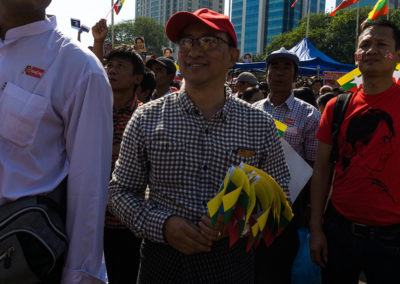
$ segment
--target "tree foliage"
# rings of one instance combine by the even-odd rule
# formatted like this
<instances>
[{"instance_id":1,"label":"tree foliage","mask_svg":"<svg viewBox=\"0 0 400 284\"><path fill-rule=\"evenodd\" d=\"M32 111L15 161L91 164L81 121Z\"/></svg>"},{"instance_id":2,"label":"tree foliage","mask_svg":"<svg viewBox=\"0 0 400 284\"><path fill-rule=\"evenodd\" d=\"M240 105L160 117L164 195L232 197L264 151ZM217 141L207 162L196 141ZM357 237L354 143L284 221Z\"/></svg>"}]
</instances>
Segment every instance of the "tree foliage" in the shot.
<instances>
[{"instance_id":1,"label":"tree foliage","mask_svg":"<svg viewBox=\"0 0 400 284\"><path fill-rule=\"evenodd\" d=\"M357 8L342 10L332 17L327 14L311 14L310 18L308 38L314 46L330 57L342 63L350 64L354 64L354 55L356 43L356 30ZM277 50L281 47L285 47L287 50L291 48L306 36L307 17L303 17L300 21L299 26L291 31L277 36L265 49L266 54L270 54L272 51ZM372 10L372 7L362 7L359 12L359 25L368 17L368 13ZM396 10L390 9L389 13L391 22L392 21L399 26L400 22L400 11Z\"/></svg>"},{"instance_id":2,"label":"tree foliage","mask_svg":"<svg viewBox=\"0 0 400 284\"><path fill-rule=\"evenodd\" d=\"M168 46L168 41L165 34L165 27L154 20L150 18L144 17L138 17L133 20L126 20L114 25L114 45L129 44L133 44L133 38L140 36L144 37L147 50L148 54L154 54L157 56L162 56L162 47ZM108 26L109 32L106 39L106 43L111 43L111 26Z\"/></svg>"}]
</instances>

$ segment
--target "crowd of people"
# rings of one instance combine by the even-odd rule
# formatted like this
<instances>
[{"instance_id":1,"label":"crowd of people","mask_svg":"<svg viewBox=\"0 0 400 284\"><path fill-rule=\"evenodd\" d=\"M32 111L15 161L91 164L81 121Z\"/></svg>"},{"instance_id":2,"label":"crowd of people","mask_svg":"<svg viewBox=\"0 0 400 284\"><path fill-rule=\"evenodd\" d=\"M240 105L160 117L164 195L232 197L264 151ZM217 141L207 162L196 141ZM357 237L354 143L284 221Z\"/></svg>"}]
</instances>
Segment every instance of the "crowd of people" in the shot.
<instances>
[{"instance_id":1,"label":"crowd of people","mask_svg":"<svg viewBox=\"0 0 400 284\"><path fill-rule=\"evenodd\" d=\"M9 283L43 283L84 284L105 283L107 273L108 283L294 283L290 272L299 247L298 228L308 227L310 231L310 253L312 261L322 268L322 283L357 283L361 272L365 273L369 284L398 282L397 270L400 265L400 214L399 137L400 125L396 120L400 103L400 86L393 82L392 76L400 57L400 32L396 26L385 20L372 21L363 26L358 37L355 60L362 73L363 86L353 93L323 83L320 77L299 78L299 57L283 47L267 55L265 73L233 70L240 55L235 30L228 17L205 8L192 12L177 12L166 23L166 37L178 46L176 63L173 48L164 48L162 57L148 56L143 36L136 37L133 44L113 47L105 56L106 20L100 20L92 29L94 43L91 51L58 31L56 16L46 16L45 10L51 1L0 1L0 207L28 196L43 196L52 198L51 193L62 187L65 197L54 202L66 210L62 216L69 245L50 273L45 275L24 274L17 262L29 258L32 253L13 253L15 249L4 253L5 245L0 229L0 255L9 261L0 272L0 278ZM228 168L243 162L267 172L280 186L290 202L295 215L289 225L269 247L262 241L256 250L246 251L247 237L246 233L231 247L224 227L224 215L219 213L213 226L206 205L218 192ZM274 119L288 125L282 137L314 170L313 177L293 203L289 186L291 176ZM251 63L251 54L245 54L246 61ZM41 255L36 255L35 261L40 264Z\"/></svg>"}]
</instances>

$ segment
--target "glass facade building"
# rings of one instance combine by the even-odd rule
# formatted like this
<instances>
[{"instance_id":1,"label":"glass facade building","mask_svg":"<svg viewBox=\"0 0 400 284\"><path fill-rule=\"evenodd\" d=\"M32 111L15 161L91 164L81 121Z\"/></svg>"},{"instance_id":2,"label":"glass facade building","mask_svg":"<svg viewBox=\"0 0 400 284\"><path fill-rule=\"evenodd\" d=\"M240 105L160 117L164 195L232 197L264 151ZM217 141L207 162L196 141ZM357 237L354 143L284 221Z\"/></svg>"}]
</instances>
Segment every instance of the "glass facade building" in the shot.
<instances>
[{"instance_id":1,"label":"glass facade building","mask_svg":"<svg viewBox=\"0 0 400 284\"><path fill-rule=\"evenodd\" d=\"M358 0L360 8L363 7L369 6L374 7L378 0ZM391 8L395 8L395 9L399 8L399 0L389 0L389 7ZM334 9L343 1L341 0L336 0L336 6L332 8ZM345 8L346 9L351 8L355 8L357 7L357 3Z\"/></svg>"},{"instance_id":2,"label":"glass facade building","mask_svg":"<svg viewBox=\"0 0 400 284\"><path fill-rule=\"evenodd\" d=\"M220 13L224 13L224 0L136 0L136 6L135 17L140 17L140 16L152 18L159 23L165 25L169 18L175 13L179 11L188 11L192 12L201 8L209 8Z\"/></svg>"},{"instance_id":3,"label":"glass facade building","mask_svg":"<svg viewBox=\"0 0 400 284\"><path fill-rule=\"evenodd\" d=\"M258 53L263 53L265 46L271 42L273 38L298 26L299 21L303 15L307 14L308 6L307 8L308 0L299 0L293 9L291 6L295 0L232 0L231 13L231 19L237 34L239 47L242 54L247 53L257 54ZM325 12L325 0L310 0L311 4L310 13L318 13Z\"/></svg>"}]
</instances>

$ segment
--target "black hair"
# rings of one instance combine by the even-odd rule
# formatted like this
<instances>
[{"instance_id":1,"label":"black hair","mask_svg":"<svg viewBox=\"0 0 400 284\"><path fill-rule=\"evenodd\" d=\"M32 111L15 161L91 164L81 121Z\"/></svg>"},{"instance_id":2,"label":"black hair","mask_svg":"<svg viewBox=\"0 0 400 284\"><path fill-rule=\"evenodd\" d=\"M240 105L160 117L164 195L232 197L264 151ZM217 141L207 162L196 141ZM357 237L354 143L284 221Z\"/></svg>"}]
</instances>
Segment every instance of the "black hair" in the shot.
<instances>
[{"instance_id":1,"label":"black hair","mask_svg":"<svg viewBox=\"0 0 400 284\"><path fill-rule=\"evenodd\" d=\"M388 127L393 137L395 133L393 125L393 121L390 115L386 112L382 110L378 109L368 109L366 112L358 116L353 117L350 121L346 131L346 140L351 146L354 152L356 149L356 142L360 142L365 145L368 145L373 136L373 134L376 130L381 121L385 122ZM352 157L346 157L344 156L342 160L343 169L345 169L350 163Z\"/></svg>"},{"instance_id":2,"label":"black hair","mask_svg":"<svg viewBox=\"0 0 400 284\"><path fill-rule=\"evenodd\" d=\"M242 99L247 102L249 102L254 95L258 92L261 92L264 96L265 98L265 93L258 89L259 88L253 87L249 87L242 93L241 98Z\"/></svg>"},{"instance_id":3,"label":"black hair","mask_svg":"<svg viewBox=\"0 0 400 284\"><path fill-rule=\"evenodd\" d=\"M173 51L171 47L165 47L163 48L163 52L164 54L166 50L169 50L172 54L173 52Z\"/></svg>"},{"instance_id":4,"label":"black hair","mask_svg":"<svg viewBox=\"0 0 400 284\"><path fill-rule=\"evenodd\" d=\"M392 22L386 19L382 18L378 18L378 19L371 21L365 23L362 27L359 36L358 34L358 39L365 30L371 27L378 26L383 27L387 27L392 29L393 34L393 38L395 41L395 50L396 50L400 49L400 31L398 27Z\"/></svg>"},{"instance_id":5,"label":"black hair","mask_svg":"<svg viewBox=\"0 0 400 284\"><path fill-rule=\"evenodd\" d=\"M134 43L136 44L138 39L140 39L144 44L144 37L139 36L134 39Z\"/></svg>"},{"instance_id":6,"label":"black hair","mask_svg":"<svg viewBox=\"0 0 400 284\"><path fill-rule=\"evenodd\" d=\"M150 70L146 70L143 76L143 79L141 84L142 92L145 91L150 90L150 94L153 93L153 92L156 87L156 83L155 76L154 72Z\"/></svg>"},{"instance_id":7,"label":"black hair","mask_svg":"<svg viewBox=\"0 0 400 284\"><path fill-rule=\"evenodd\" d=\"M141 86L142 93L148 90L149 90L149 94L145 101L142 102L145 103L149 101L152 93L153 93L156 87L156 83L155 76L154 72L147 68L146 69L143 75L143 79L140 86Z\"/></svg>"},{"instance_id":8,"label":"black hair","mask_svg":"<svg viewBox=\"0 0 400 284\"><path fill-rule=\"evenodd\" d=\"M304 101L310 104L315 107L316 107L316 103L313 91L310 88L306 87L303 87L295 89L293 91L295 97Z\"/></svg>"},{"instance_id":9,"label":"black hair","mask_svg":"<svg viewBox=\"0 0 400 284\"><path fill-rule=\"evenodd\" d=\"M268 94L269 92L269 87L267 82L264 81L259 83L259 87L260 91L264 92L264 94Z\"/></svg>"},{"instance_id":10,"label":"black hair","mask_svg":"<svg viewBox=\"0 0 400 284\"><path fill-rule=\"evenodd\" d=\"M121 45L117 47L112 49L107 57L107 63L109 63L112 59L117 57L119 58L128 59L133 65L133 74L144 74L144 64L142 58L135 50L133 46L129 45Z\"/></svg>"},{"instance_id":11,"label":"black hair","mask_svg":"<svg viewBox=\"0 0 400 284\"><path fill-rule=\"evenodd\" d=\"M322 87L323 83L323 80L319 79L315 79L314 81L313 79L312 85L313 87L316 83L320 83Z\"/></svg>"},{"instance_id":12,"label":"black hair","mask_svg":"<svg viewBox=\"0 0 400 284\"><path fill-rule=\"evenodd\" d=\"M317 98L317 104L320 108L321 106L325 107L329 100L337 96L332 92L328 92L322 95Z\"/></svg>"}]
</instances>

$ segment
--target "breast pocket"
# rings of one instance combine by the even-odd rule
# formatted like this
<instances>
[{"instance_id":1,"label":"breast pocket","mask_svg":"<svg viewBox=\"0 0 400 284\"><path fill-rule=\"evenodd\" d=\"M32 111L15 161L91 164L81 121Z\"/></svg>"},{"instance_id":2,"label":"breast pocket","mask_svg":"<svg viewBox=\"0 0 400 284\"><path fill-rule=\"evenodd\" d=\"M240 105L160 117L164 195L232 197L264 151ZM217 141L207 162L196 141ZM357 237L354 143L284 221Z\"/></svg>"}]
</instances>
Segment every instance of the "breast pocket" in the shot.
<instances>
[{"instance_id":1,"label":"breast pocket","mask_svg":"<svg viewBox=\"0 0 400 284\"><path fill-rule=\"evenodd\" d=\"M0 112L1 116L0 121L0 139L10 142L20 147L26 147L33 144L39 125L49 104L47 98L36 94L33 94L13 84L8 82L6 87L0 98Z\"/></svg>"},{"instance_id":2,"label":"breast pocket","mask_svg":"<svg viewBox=\"0 0 400 284\"><path fill-rule=\"evenodd\" d=\"M234 150L230 152L228 160L229 166L237 166L242 162L251 165L255 167L258 167L259 163L259 157L258 153L252 150Z\"/></svg>"},{"instance_id":3,"label":"breast pocket","mask_svg":"<svg viewBox=\"0 0 400 284\"><path fill-rule=\"evenodd\" d=\"M185 158L185 146L183 143L168 141L155 141L150 143L149 156L151 168L150 178L151 178L158 183L163 183L171 185L171 184L175 185L184 178Z\"/></svg>"}]
</instances>

